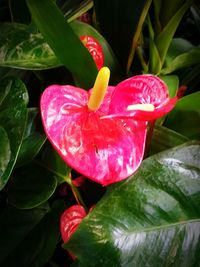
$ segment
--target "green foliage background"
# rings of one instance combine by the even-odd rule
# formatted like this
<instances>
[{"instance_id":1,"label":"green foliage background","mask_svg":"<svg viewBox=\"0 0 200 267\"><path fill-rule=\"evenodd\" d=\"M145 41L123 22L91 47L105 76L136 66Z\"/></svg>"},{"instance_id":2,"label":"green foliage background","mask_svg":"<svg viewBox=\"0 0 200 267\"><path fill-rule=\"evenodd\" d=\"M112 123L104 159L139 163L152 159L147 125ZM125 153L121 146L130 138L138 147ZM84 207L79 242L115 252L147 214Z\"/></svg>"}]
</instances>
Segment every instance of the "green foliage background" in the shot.
<instances>
[{"instance_id":1,"label":"green foliage background","mask_svg":"<svg viewBox=\"0 0 200 267\"><path fill-rule=\"evenodd\" d=\"M0 266L12 267L73 266L126 266L150 266L154 267L165 266L195 267L200 265L199 251L200 247L200 143L200 94L199 90L200 60L200 7L198 1L186 0L155 1L117 0L67 0L63 1L41 0L0 1L0 192ZM86 179L83 187L77 189L72 182L78 175L65 164L47 141L41 123L39 107L40 96L45 87L51 84L73 84L87 90L92 87L97 73L95 63L87 50L78 38L87 34L97 39L103 48L105 63L111 70L111 84L114 85L123 79L141 73L153 73L165 81L168 86L170 97L176 96L179 86L186 86L187 90L178 101L176 107L165 117L157 121L148 148L146 158L137 172L125 181L111 186L106 189ZM59 219L62 212L68 207L76 203L74 193L87 208L97 205L82 222L77 231L67 244L62 244L59 228ZM89 13L91 25L84 23L78 19L85 12ZM77 257L74 263L65 249L71 250Z\"/></svg>"}]
</instances>

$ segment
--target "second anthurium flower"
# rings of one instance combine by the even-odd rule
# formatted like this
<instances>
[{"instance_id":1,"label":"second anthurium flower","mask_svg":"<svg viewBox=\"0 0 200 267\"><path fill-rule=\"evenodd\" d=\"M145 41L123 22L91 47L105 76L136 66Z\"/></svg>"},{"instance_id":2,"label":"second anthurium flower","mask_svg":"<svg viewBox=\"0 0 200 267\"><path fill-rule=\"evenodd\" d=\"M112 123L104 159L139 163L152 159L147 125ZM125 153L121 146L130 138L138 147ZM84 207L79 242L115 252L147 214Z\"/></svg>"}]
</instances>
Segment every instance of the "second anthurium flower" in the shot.
<instances>
[{"instance_id":1,"label":"second anthurium flower","mask_svg":"<svg viewBox=\"0 0 200 267\"><path fill-rule=\"evenodd\" d=\"M80 88L69 85L62 86L58 85L49 86L44 92L41 99L41 111L44 128L49 139L55 148L68 165L83 175L105 186L122 180L128 177L134 173L140 165L143 157L145 145L148 120L153 120L164 115L172 109L176 102L176 98L169 99L167 88L163 81L157 77L152 75L141 75L133 77L122 82L116 86L108 86L110 71L105 67L100 70L93 88L88 92Z\"/></svg>"}]
</instances>

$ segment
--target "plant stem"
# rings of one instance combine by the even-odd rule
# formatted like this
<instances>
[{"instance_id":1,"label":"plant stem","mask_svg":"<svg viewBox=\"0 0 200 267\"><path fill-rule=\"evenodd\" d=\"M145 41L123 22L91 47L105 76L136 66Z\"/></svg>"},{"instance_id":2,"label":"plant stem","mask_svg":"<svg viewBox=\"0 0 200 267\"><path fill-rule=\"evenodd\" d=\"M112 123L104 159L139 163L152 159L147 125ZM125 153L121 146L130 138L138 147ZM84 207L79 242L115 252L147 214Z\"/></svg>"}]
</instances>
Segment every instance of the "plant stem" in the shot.
<instances>
[{"instance_id":1,"label":"plant stem","mask_svg":"<svg viewBox=\"0 0 200 267\"><path fill-rule=\"evenodd\" d=\"M149 9L151 4L152 0L147 0L145 4L141 15L139 19L137 28L133 38L132 43L131 51L130 51L127 64L126 73L129 73L129 71L131 67L135 52L138 45L138 40L141 33L143 24Z\"/></svg>"},{"instance_id":2,"label":"plant stem","mask_svg":"<svg viewBox=\"0 0 200 267\"><path fill-rule=\"evenodd\" d=\"M84 208L86 212L88 211L87 207L84 202L84 201L79 191L75 185L74 185L72 180L71 177L67 176L63 178L65 179L65 180L69 185L70 186L74 196L78 204L81 204Z\"/></svg>"},{"instance_id":3,"label":"plant stem","mask_svg":"<svg viewBox=\"0 0 200 267\"><path fill-rule=\"evenodd\" d=\"M136 49L136 52L138 56L140 63L143 69L144 73L147 73L148 71L148 67L144 59L143 54L142 48L138 46Z\"/></svg>"}]
</instances>

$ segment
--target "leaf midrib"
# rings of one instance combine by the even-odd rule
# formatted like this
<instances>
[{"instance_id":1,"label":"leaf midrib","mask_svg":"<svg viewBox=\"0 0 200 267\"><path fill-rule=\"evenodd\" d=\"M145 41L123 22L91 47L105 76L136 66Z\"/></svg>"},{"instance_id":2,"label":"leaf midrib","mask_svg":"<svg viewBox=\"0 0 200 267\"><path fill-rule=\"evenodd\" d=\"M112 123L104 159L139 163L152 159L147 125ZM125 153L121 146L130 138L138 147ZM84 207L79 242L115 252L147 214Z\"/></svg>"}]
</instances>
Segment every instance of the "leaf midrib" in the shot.
<instances>
[{"instance_id":1,"label":"leaf midrib","mask_svg":"<svg viewBox=\"0 0 200 267\"><path fill-rule=\"evenodd\" d=\"M143 232L147 232L154 231L162 229L173 228L171 227L182 225L191 223L200 222L200 218L195 218L197 219L192 219L181 221L174 223L168 224L164 224L157 226L150 227L144 228L146 227L140 228L137 230L134 229L133 232L129 227L129 230L128 231L124 230L123 229L122 233L125 232L127 234L132 233L132 234L134 233L135 234ZM114 219L116 218L112 218L112 220L116 221L118 223L123 224L123 222L119 222L121 221ZM105 215L101 213L97 213L101 216L103 216L109 218L111 217Z\"/></svg>"}]
</instances>

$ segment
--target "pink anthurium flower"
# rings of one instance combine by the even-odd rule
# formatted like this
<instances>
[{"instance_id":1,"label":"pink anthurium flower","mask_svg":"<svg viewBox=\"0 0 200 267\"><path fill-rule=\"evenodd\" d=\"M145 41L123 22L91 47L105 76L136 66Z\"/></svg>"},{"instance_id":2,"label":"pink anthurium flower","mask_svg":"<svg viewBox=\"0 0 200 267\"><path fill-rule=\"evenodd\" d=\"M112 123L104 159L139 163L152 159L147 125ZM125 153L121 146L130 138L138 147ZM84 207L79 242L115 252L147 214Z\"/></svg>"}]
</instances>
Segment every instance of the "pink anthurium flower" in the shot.
<instances>
[{"instance_id":1,"label":"pink anthurium flower","mask_svg":"<svg viewBox=\"0 0 200 267\"><path fill-rule=\"evenodd\" d=\"M168 99L167 86L158 78L151 75L140 75L124 81L115 87L108 86L109 78L109 69L104 66L99 72L94 86L92 90L88 92L80 88L68 85L64 86L54 85L48 87L44 92L41 99L41 111L44 128L49 139L55 148L67 164L83 175L105 186L124 179L133 174L139 166L142 160L144 152L147 128L147 120L151 120L166 114L175 104L175 100ZM133 88L136 92L136 97L128 88ZM130 98L127 96L129 90Z\"/></svg>"}]
</instances>

